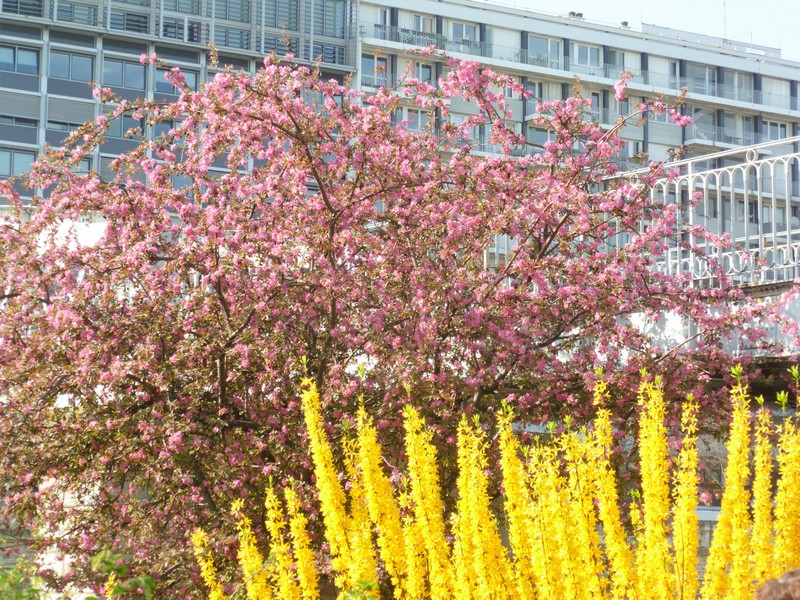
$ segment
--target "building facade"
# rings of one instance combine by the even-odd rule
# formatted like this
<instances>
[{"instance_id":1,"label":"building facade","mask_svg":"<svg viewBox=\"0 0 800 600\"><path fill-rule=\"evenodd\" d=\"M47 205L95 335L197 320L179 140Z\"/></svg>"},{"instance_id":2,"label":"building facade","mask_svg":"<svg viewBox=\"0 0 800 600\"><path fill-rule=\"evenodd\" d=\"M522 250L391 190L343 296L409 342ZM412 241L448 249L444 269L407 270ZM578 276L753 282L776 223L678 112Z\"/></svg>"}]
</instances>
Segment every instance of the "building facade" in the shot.
<instances>
[{"instance_id":1,"label":"building facade","mask_svg":"<svg viewBox=\"0 0 800 600\"><path fill-rule=\"evenodd\" d=\"M751 253L737 276L743 284L795 278L794 269L772 269L769 275L748 272L770 252L783 258L780 266L795 265L800 249L800 201L798 159L800 63L782 59L778 50L649 25L636 32L624 23L612 25L591 21L579 13L549 14L531 12L475 0L237 0L0 0L0 178L24 172L46 145L58 146L70 131L111 108L92 98L90 81L109 87L122 98L175 99L177 92L157 65L140 63L139 56L155 52L167 63L181 67L189 87L196 87L226 65L254 71L267 52L292 53L298 63L319 64L323 75L341 80L350 75L353 86L368 93L381 86L394 86L405 74L434 82L448 69L444 60L416 53L433 45L457 58L475 60L515 78L531 94L528 98L508 96L514 128L534 145L548 140L548 130L532 125L538 103L571 96L578 76L582 95L592 101L590 117L610 127L642 100L655 97L674 98L687 89L685 110L694 123L681 128L662 115L620 131L626 143L620 158L622 170L637 168L636 156L665 161L674 147L686 147L688 160L682 167L685 177L677 184L656 189L666 199L686 203L693 192L702 191L705 199L685 217L718 234L728 233L736 242L735 249ZM109 165L114 157L140 143L124 134L140 124L131 117L114 124L102 145L82 166L110 177ZM409 103L397 115L413 129L428 126L431 116ZM633 73L626 101L615 101L613 85L625 69ZM452 99L449 119L458 122L475 110L469 103ZM477 152L493 152L479 126L470 133ZM687 269L677 249L664 268ZM209 43L216 45L220 64L211 65ZM142 127L144 136L159 136L158 127ZM746 154L752 144L765 144L762 150Z\"/></svg>"},{"instance_id":2,"label":"building facade","mask_svg":"<svg viewBox=\"0 0 800 600\"><path fill-rule=\"evenodd\" d=\"M215 74L208 58L211 41L218 47L221 65L254 70L266 52L293 53L299 63L319 62L324 74L339 78L352 73L354 85L368 91L376 86L392 85L406 73L435 82L444 67L442 62L415 57L412 52L433 45L459 58L476 60L515 77L533 95L527 100L510 98L517 129L530 141L543 142L548 132L528 125L538 102L570 96L578 75L585 96L593 101L593 116L602 123L612 124L640 97L676 96L683 86L688 90L686 111L695 121L690 127L677 127L664 116L624 131L628 157L645 151L651 160L666 159L670 148L686 145L693 153L706 153L799 135L798 86L800 63L780 59L780 50L744 44L648 25L636 32L623 23L615 27L588 21L579 12L552 16L469 0L411 0L402 4L389 0L2 0L0 15L0 177L23 172L45 144L58 145L68 131L104 110L92 98L88 83L94 81L110 87L122 97L171 98L176 92L158 67L139 64L139 54L157 52L166 62L182 67L192 87ZM119 133L88 166L103 169L103 155L113 156L136 143L121 136L127 127L121 122ZM633 71L628 101L616 102L612 86L623 70ZM422 126L426 115L406 111L405 118ZM469 105L451 107L454 118L470 113ZM479 143L482 131L473 133Z\"/></svg>"}]
</instances>

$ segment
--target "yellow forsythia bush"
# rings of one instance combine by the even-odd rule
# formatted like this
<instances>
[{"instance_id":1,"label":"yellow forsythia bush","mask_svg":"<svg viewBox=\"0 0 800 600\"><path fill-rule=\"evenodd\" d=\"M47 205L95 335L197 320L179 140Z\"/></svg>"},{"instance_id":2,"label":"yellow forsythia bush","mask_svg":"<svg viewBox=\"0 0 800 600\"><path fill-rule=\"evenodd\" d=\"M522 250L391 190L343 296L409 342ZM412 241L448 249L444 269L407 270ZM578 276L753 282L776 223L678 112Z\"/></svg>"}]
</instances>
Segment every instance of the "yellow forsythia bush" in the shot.
<instances>
[{"instance_id":1,"label":"yellow forsythia bush","mask_svg":"<svg viewBox=\"0 0 800 600\"><path fill-rule=\"evenodd\" d=\"M739 370L734 370L738 382L731 390L733 413L721 510L701 586L698 575L698 499L697 405L691 397L684 405L681 448L671 465L665 424L665 403L659 380L640 384L641 418L639 432L642 490L629 509L631 529L624 527L616 477L609 458L612 441L608 390L602 379L595 387L596 418L592 429L562 434L552 443L522 447L512 429L513 413L506 408L498 421L504 501L502 514L493 509L488 492L486 434L464 417L458 429L458 500L453 515L444 515L436 452L425 424L414 408L405 408L406 484L399 492L391 484L383 468L376 428L363 409L358 413L357 436L343 447L349 486L347 494L334 464L333 451L323 429L320 399L312 381L303 381L302 399L335 585L351 597L378 597L377 569L384 571L396 598L465 599L627 599L752 599L757 583L800 565L800 429L789 419L779 428L777 456L779 479L773 495L773 425L770 413L760 410L752 432L749 398ZM239 532L239 561L248 600L319 598L318 576L300 503L291 487L283 490L283 503L274 489L267 489L265 526L271 543L268 561L255 544L249 519L242 515L241 500L232 505ZM201 573L213 599L224 598L204 533L196 532L193 542Z\"/></svg>"}]
</instances>

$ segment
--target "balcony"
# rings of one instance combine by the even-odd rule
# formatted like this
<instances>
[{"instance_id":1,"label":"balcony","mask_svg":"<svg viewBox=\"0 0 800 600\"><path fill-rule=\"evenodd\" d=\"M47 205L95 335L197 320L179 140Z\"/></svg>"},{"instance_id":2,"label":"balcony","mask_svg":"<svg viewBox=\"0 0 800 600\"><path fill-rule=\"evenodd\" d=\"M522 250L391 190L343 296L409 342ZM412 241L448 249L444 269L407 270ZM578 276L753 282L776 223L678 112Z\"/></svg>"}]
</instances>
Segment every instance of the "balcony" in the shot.
<instances>
[{"instance_id":1,"label":"balcony","mask_svg":"<svg viewBox=\"0 0 800 600\"><path fill-rule=\"evenodd\" d=\"M697 123L686 127L686 145L718 147L728 147L733 148L760 142L760 137L753 132L731 131L719 126L700 124Z\"/></svg>"},{"instance_id":2,"label":"balcony","mask_svg":"<svg viewBox=\"0 0 800 600\"><path fill-rule=\"evenodd\" d=\"M526 62L526 53L519 48L505 46L467 39L453 40L442 34L423 32L398 27L374 24L361 24L361 36L375 38L381 40L426 48L432 46L451 53L458 53L513 62Z\"/></svg>"},{"instance_id":3,"label":"balcony","mask_svg":"<svg viewBox=\"0 0 800 600\"><path fill-rule=\"evenodd\" d=\"M673 163L669 166L681 174L671 181L663 180L653 188L653 197L672 203L680 202L681 208L674 235L675 244L656 260L658 268L669 273L690 273L698 284L713 285L714 274L708 261L698 259L687 247L700 247L724 269L734 282L744 285L790 282L800 275L800 138L796 137L723 151ZM716 235L730 237L730 246L718 247L695 234L691 228L698 225ZM707 129L706 133L724 134L717 128ZM699 200L691 204L688 198L699 193ZM629 171L622 176L635 177L637 171Z\"/></svg>"}]
</instances>

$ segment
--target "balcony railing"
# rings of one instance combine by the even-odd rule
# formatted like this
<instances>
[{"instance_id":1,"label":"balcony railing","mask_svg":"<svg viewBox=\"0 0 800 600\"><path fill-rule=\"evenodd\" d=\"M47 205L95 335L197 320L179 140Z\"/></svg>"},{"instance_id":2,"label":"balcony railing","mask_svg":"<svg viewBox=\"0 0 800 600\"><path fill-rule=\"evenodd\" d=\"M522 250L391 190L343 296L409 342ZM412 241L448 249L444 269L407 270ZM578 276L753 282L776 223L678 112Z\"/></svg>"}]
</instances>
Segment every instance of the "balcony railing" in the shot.
<instances>
[{"instance_id":1,"label":"balcony railing","mask_svg":"<svg viewBox=\"0 0 800 600\"><path fill-rule=\"evenodd\" d=\"M44 5L43 0L2 0L2 12L5 13L18 15L28 17L43 17Z\"/></svg>"},{"instance_id":2,"label":"balcony railing","mask_svg":"<svg viewBox=\"0 0 800 600\"><path fill-rule=\"evenodd\" d=\"M705 281L712 285L715 275L710 260L716 261L735 282L745 285L791 281L800 276L800 136L720 152L674 163L669 166L681 174L676 178L659 182L653 189L653 197L680 205L674 238L676 243L656 260L658 268L670 273L690 273L695 281ZM692 227L697 225L718 236L727 236L731 241L729 246L720 248L694 233ZM702 248L709 260L699 258L689 247ZM636 171L628 171L623 177L635 177ZM695 194L699 195L698 201L688 201Z\"/></svg>"}]
</instances>

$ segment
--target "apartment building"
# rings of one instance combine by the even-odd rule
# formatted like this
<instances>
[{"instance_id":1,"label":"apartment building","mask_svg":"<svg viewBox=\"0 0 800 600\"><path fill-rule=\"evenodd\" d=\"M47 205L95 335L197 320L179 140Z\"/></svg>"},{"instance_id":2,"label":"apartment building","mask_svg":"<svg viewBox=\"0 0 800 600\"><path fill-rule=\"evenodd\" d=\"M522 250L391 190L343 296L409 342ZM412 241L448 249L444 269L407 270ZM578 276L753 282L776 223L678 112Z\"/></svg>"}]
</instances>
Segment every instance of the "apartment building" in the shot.
<instances>
[{"instance_id":1,"label":"apartment building","mask_svg":"<svg viewBox=\"0 0 800 600\"><path fill-rule=\"evenodd\" d=\"M626 156L646 151L651 159L665 159L670 148L686 145L696 154L791 137L799 133L798 88L800 64L781 59L779 49L744 44L648 25L636 32L624 23L613 26L593 22L579 13L541 14L473 0L411 0L400 4L393 0L2 0L0 11L0 177L25 171L44 144L57 145L71 129L103 110L91 96L88 82L96 81L113 88L121 97L171 98L176 92L158 67L139 64L139 54L156 52L167 62L183 67L190 87L215 74L209 61L208 43L216 44L223 65L254 70L265 53L291 51L299 63L319 62L325 75L341 78L352 72L354 84L367 91L377 86L394 84L405 72L434 82L442 73L443 63L413 56L412 51L434 45L459 58L476 60L516 77L533 95L527 100L510 98L518 130L533 142L545 141L548 132L529 125L538 101L569 97L578 75L585 96L592 100L595 119L611 124L640 97L675 96L684 85L688 90L686 111L694 118L694 125L680 128L661 116L643 126L625 128ZM136 141L121 137L128 123L121 123L99 155L86 160L88 166L103 170L106 158L129 149ZM614 101L612 84L624 69L634 72L628 101ZM426 116L407 108L403 117L422 127ZM453 103L453 118L469 113L470 106ZM474 137L479 143L483 133L476 130Z\"/></svg>"},{"instance_id":2,"label":"apartment building","mask_svg":"<svg viewBox=\"0 0 800 600\"><path fill-rule=\"evenodd\" d=\"M533 94L529 100L511 99L518 127L530 141L542 141L546 133L528 126L537 102L571 96L576 76L580 78L584 96L593 101L594 116L603 123L612 123L640 97L677 96L682 86L688 89L686 112L694 118L694 125L683 128L671 124L666 117L653 118L645 127L625 129L629 155L645 150L651 159L665 159L669 149L686 144L697 154L790 137L799 133L798 90L800 63L782 60L778 49L749 45L646 24L637 32L624 23L613 26L592 22L579 13L543 14L467 0L411 0L400 5L393 0L370 0L359 5L360 85L364 88L392 83L408 71L423 79L435 79L443 66L409 56L408 51L434 45L456 57L478 61L517 78ZM634 72L627 102L615 101L612 85L624 69ZM453 113L470 110L466 107L454 106Z\"/></svg>"},{"instance_id":3,"label":"apartment building","mask_svg":"<svg viewBox=\"0 0 800 600\"><path fill-rule=\"evenodd\" d=\"M342 80L351 74L353 85L368 93L380 86L392 86L406 74L435 82L447 69L445 61L414 53L433 45L457 58L474 60L515 77L531 94L529 98L508 97L516 130L532 143L546 142L549 132L532 124L538 102L570 97L578 76L583 95L593 101L590 117L609 127L646 97L674 97L687 88L685 112L693 117L694 124L680 128L663 115L621 130L626 144L620 159L622 169L636 168L632 158L643 153L651 160L666 160L672 147L685 146L690 158L686 181L658 192L679 202L700 187L706 198L693 218L709 229L741 239L757 263L781 231L787 248L800 239L800 197L796 135L800 135L798 100L799 63L781 58L779 50L650 25L635 30L626 23L602 24L579 13L545 14L474 0L241 0L0 0L0 178L25 172L46 143L56 147L72 129L110 108L93 99L89 85L92 80L112 88L120 97L170 100L178 92L164 77L165 69L138 61L141 54L155 52L166 62L181 67L191 88L197 86L226 65L248 70L257 68L266 52L292 53L298 63L319 64L324 75ZM93 168L106 177L112 158L140 143L124 134L138 123L131 117L118 122L108 133L105 145L84 160L83 169ZM771 143L754 157L793 155L778 168L741 169L748 145ZM412 128L424 128L431 116L410 104L397 114ZM615 101L613 84L624 69L634 73L626 101ZM449 119L459 121L475 110L469 103L452 100ZM492 152L480 127L470 132L477 152ZM714 169L729 169L712 181L694 175ZM209 43L215 44L221 60L216 68L209 59ZM142 135L153 136L161 133L148 125ZM723 152L705 162L697 158Z\"/></svg>"}]
</instances>

